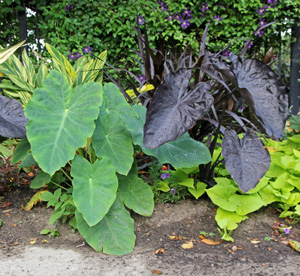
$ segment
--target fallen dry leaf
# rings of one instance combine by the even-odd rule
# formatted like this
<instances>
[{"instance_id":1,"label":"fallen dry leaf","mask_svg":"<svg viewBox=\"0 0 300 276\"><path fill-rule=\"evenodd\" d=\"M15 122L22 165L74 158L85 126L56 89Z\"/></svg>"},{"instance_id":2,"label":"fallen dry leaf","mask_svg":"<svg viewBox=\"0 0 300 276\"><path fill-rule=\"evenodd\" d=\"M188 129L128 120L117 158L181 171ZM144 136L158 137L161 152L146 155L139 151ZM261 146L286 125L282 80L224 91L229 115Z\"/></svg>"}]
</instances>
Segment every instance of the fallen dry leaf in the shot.
<instances>
[{"instance_id":1,"label":"fallen dry leaf","mask_svg":"<svg viewBox=\"0 0 300 276\"><path fill-rule=\"evenodd\" d=\"M32 209L35 204L37 204L37 203L42 201L41 198L41 193L42 195L45 191L46 193L45 189L44 191L40 191L35 194L24 208L25 211L28 211Z\"/></svg>"},{"instance_id":2,"label":"fallen dry leaf","mask_svg":"<svg viewBox=\"0 0 300 276\"><path fill-rule=\"evenodd\" d=\"M162 254L166 253L164 251L164 249L160 248L161 249L157 249L154 253L153 251L153 255Z\"/></svg>"},{"instance_id":3,"label":"fallen dry leaf","mask_svg":"<svg viewBox=\"0 0 300 276\"><path fill-rule=\"evenodd\" d=\"M162 271L153 269L153 270L150 271L154 274L163 274L163 272Z\"/></svg>"},{"instance_id":4,"label":"fallen dry leaf","mask_svg":"<svg viewBox=\"0 0 300 276\"><path fill-rule=\"evenodd\" d=\"M260 243L262 241L255 240L251 240L251 243L256 244Z\"/></svg>"},{"instance_id":5,"label":"fallen dry leaf","mask_svg":"<svg viewBox=\"0 0 300 276\"><path fill-rule=\"evenodd\" d=\"M34 177L34 173L32 172L30 172L26 175L29 177Z\"/></svg>"},{"instance_id":6,"label":"fallen dry leaf","mask_svg":"<svg viewBox=\"0 0 300 276\"><path fill-rule=\"evenodd\" d=\"M6 210L2 211L2 213L7 213L13 210L11 209Z\"/></svg>"},{"instance_id":7,"label":"fallen dry leaf","mask_svg":"<svg viewBox=\"0 0 300 276\"><path fill-rule=\"evenodd\" d=\"M36 243L38 239L39 238L30 238L30 242L28 242L32 245Z\"/></svg>"},{"instance_id":8,"label":"fallen dry leaf","mask_svg":"<svg viewBox=\"0 0 300 276\"><path fill-rule=\"evenodd\" d=\"M177 236L170 236L168 237L172 240L182 240L182 238L183 237L179 236L175 235Z\"/></svg>"},{"instance_id":9,"label":"fallen dry leaf","mask_svg":"<svg viewBox=\"0 0 300 276\"><path fill-rule=\"evenodd\" d=\"M209 245L217 245L222 243L224 241L221 239L216 241L209 239L205 238L204 235L201 234L199 237L201 239L201 243L202 242Z\"/></svg>"},{"instance_id":10,"label":"fallen dry leaf","mask_svg":"<svg viewBox=\"0 0 300 276\"><path fill-rule=\"evenodd\" d=\"M0 208L5 208L13 204L9 202L3 202L3 205L0 206Z\"/></svg>"},{"instance_id":11,"label":"fallen dry leaf","mask_svg":"<svg viewBox=\"0 0 300 276\"><path fill-rule=\"evenodd\" d=\"M182 248L185 249L190 249L194 247L194 245L192 241L193 240L186 242L183 244L182 243Z\"/></svg>"},{"instance_id":12,"label":"fallen dry leaf","mask_svg":"<svg viewBox=\"0 0 300 276\"><path fill-rule=\"evenodd\" d=\"M300 252L300 243L294 240L290 240L288 243L292 248L299 252Z\"/></svg>"},{"instance_id":13,"label":"fallen dry leaf","mask_svg":"<svg viewBox=\"0 0 300 276\"><path fill-rule=\"evenodd\" d=\"M42 244L48 243L48 240L42 240Z\"/></svg>"}]
</instances>

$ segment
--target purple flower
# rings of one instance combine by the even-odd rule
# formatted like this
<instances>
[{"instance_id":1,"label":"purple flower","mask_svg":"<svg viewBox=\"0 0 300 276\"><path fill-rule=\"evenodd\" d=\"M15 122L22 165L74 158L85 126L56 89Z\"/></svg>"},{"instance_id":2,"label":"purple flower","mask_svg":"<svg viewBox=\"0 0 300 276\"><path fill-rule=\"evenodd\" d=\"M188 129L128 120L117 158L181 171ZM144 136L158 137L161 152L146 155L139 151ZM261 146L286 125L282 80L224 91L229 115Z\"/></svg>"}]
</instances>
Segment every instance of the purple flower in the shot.
<instances>
[{"instance_id":1,"label":"purple flower","mask_svg":"<svg viewBox=\"0 0 300 276\"><path fill-rule=\"evenodd\" d=\"M203 14L207 9L208 11L208 5L205 1L203 5L202 3L202 10Z\"/></svg>"},{"instance_id":2,"label":"purple flower","mask_svg":"<svg viewBox=\"0 0 300 276\"><path fill-rule=\"evenodd\" d=\"M286 234L289 234L290 232L290 230L287 226L284 230L285 235Z\"/></svg>"},{"instance_id":3,"label":"purple flower","mask_svg":"<svg viewBox=\"0 0 300 276\"><path fill-rule=\"evenodd\" d=\"M259 24L262 28L262 26L266 25L266 19L264 18L260 18Z\"/></svg>"},{"instance_id":4,"label":"purple flower","mask_svg":"<svg viewBox=\"0 0 300 276\"><path fill-rule=\"evenodd\" d=\"M178 12L175 14L173 14L172 19L175 20L182 22L180 21L183 20L181 14L180 16Z\"/></svg>"},{"instance_id":5,"label":"purple flower","mask_svg":"<svg viewBox=\"0 0 300 276\"><path fill-rule=\"evenodd\" d=\"M253 42L251 42L248 47L248 48L252 48L251 47L253 44ZM248 38L245 42L246 45L249 41Z\"/></svg>"},{"instance_id":6,"label":"purple flower","mask_svg":"<svg viewBox=\"0 0 300 276\"><path fill-rule=\"evenodd\" d=\"M70 54L66 56L69 58L73 60L74 61L79 58L83 56L78 52L73 52L75 53L70 52Z\"/></svg>"},{"instance_id":7,"label":"purple flower","mask_svg":"<svg viewBox=\"0 0 300 276\"><path fill-rule=\"evenodd\" d=\"M66 11L69 12L71 8L72 10L74 8L73 5L69 4L71 5L67 5L65 8Z\"/></svg>"},{"instance_id":8,"label":"purple flower","mask_svg":"<svg viewBox=\"0 0 300 276\"><path fill-rule=\"evenodd\" d=\"M170 174L168 173L165 174L166 178L170 178Z\"/></svg>"},{"instance_id":9,"label":"purple flower","mask_svg":"<svg viewBox=\"0 0 300 276\"><path fill-rule=\"evenodd\" d=\"M259 13L259 15L262 15L260 16L264 15L264 13L268 8L268 6L262 6L264 7L260 8L257 10L255 11Z\"/></svg>"},{"instance_id":10,"label":"purple flower","mask_svg":"<svg viewBox=\"0 0 300 276\"><path fill-rule=\"evenodd\" d=\"M192 11L188 9L190 8L188 6L185 10L184 8L182 15L187 17L191 18Z\"/></svg>"},{"instance_id":11,"label":"purple flower","mask_svg":"<svg viewBox=\"0 0 300 276\"><path fill-rule=\"evenodd\" d=\"M227 49L223 51L222 54L224 56L229 56L230 52L231 51Z\"/></svg>"},{"instance_id":12,"label":"purple flower","mask_svg":"<svg viewBox=\"0 0 300 276\"><path fill-rule=\"evenodd\" d=\"M137 21L139 25L143 25L145 21L146 20L142 19L143 15L140 15L139 18L136 18L136 22Z\"/></svg>"},{"instance_id":13,"label":"purple flower","mask_svg":"<svg viewBox=\"0 0 300 276\"><path fill-rule=\"evenodd\" d=\"M173 195L176 195L176 191L175 188L171 188L170 193L173 193Z\"/></svg>"},{"instance_id":14,"label":"purple flower","mask_svg":"<svg viewBox=\"0 0 300 276\"><path fill-rule=\"evenodd\" d=\"M168 7L167 4L161 1L158 1L158 3L159 3L161 7L161 11L164 12L164 11L168 11Z\"/></svg>"},{"instance_id":15,"label":"purple flower","mask_svg":"<svg viewBox=\"0 0 300 276\"><path fill-rule=\"evenodd\" d=\"M259 37L262 37L262 34L265 32L263 30L257 31L256 31L252 33Z\"/></svg>"},{"instance_id":16,"label":"purple flower","mask_svg":"<svg viewBox=\"0 0 300 276\"><path fill-rule=\"evenodd\" d=\"M166 175L165 174L161 174L161 176L160 176L163 181L166 177Z\"/></svg>"},{"instance_id":17,"label":"purple flower","mask_svg":"<svg viewBox=\"0 0 300 276\"><path fill-rule=\"evenodd\" d=\"M218 19L220 21L224 20L223 19L220 15L216 15L218 16L214 16L214 19Z\"/></svg>"},{"instance_id":18,"label":"purple flower","mask_svg":"<svg viewBox=\"0 0 300 276\"><path fill-rule=\"evenodd\" d=\"M189 20L187 19L184 20L183 18L180 22L181 22L181 27L186 29L186 27L187 29L189 25L190 26Z\"/></svg>"},{"instance_id":19,"label":"purple flower","mask_svg":"<svg viewBox=\"0 0 300 276\"><path fill-rule=\"evenodd\" d=\"M268 0L267 3L270 4L277 5L277 0ZM273 5L272 7L274 7Z\"/></svg>"},{"instance_id":20,"label":"purple flower","mask_svg":"<svg viewBox=\"0 0 300 276\"><path fill-rule=\"evenodd\" d=\"M245 106L242 106L238 108L238 112L243 113L243 112L245 108Z\"/></svg>"},{"instance_id":21,"label":"purple flower","mask_svg":"<svg viewBox=\"0 0 300 276\"><path fill-rule=\"evenodd\" d=\"M138 78L140 82L142 82L146 80L145 76L140 74L139 74Z\"/></svg>"},{"instance_id":22,"label":"purple flower","mask_svg":"<svg viewBox=\"0 0 300 276\"><path fill-rule=\"evenodd\" d=\"M91 46L87 46L83 48L82 49L82 53L85 54L92 52L93 48L89 47Z\"/></svg>"}]
</instances>

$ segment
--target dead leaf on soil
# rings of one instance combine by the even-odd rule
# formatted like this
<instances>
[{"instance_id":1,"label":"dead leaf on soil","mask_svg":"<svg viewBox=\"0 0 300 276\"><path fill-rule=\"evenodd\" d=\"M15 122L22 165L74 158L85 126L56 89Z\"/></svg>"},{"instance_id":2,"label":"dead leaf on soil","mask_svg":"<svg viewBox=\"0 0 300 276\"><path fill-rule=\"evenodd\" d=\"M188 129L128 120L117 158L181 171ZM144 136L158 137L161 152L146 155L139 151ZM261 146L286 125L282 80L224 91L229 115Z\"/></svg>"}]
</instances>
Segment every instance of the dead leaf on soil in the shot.
<instances>
[{"instance_id":1,"label":"dead leaf on soil","mask_svg":"<svg viewBox=\"0 0 300 276\"><path fill-rule=\"evenodd\" d=\"M13 204L9 202L3 202L3 203L0 207L1 208L5 208Z\"/></svg>"},{"instance_id":2,"label":"dead leaf on soil","mask_svg":"<svg viewBox=\"0 0 300 276\"><path fill-rule=\"evenodd\" d=\"M175 236L170 236L168 237L172 240L182 240L182 237L177 235Z\"/></svg>"},{"instance_id":3,"label":"dead leaf on soil","mask_svg":"<svg viewBox=\"0 0 300 276\"><path fill-rule=\"evenodd\" d=\"M198 237L202 240L200 241L208 245L217 245L222 243L224 241L221 239L216 241L209 239L205 238L204 235L203 236L202 234Z\"/></svg>"},{"instance_id":4,"label":"dead leaf on soil","mask_svg":"<svg viewBox=\"0 0 300 276\"><path fill-rule=\"evenodd\" d=\"M186 241L183 245L182 243L182 248L185 249L190 249L194 247L193 241L191 240L187 242Z\"/></svg>"},{"instance_id":5,"label":"dead leaf on soil","mask_svg":"<svg viewBox=\"0 0 300 276\"><path fill-rule=\"evenodd\" d=\"M48 243L50 241L46 240L42 240L42 244Z\"/></svg>"},{"instance_id":6,"label":"dead leaf on soil","mask_svg":"<svg viewBox=\"0 0 300 276\"><path fill-rule=\"evenodd\" d=\"M154 274L163 274L163 272L162 271L153 269L153 270L150 271Z\"/></svg>"},{"instance_id":7,"label":"dead leaf on soil","mask_svg":"<svg viewBox=\"0 0 300 276\"><path fill-rule=\"evenodd\" d=\"M6 210L2 211L2 213L7 213L13 210L11 209Z\"/></svg>"},{"instance_id":8,"label":"dead leaf on soil","mask_svg":"<svg viewBox=\"0 0 300 276\"><path fill-rule=\"evenodd\" d=\"M164 251L164 249L160 248L161 249L157 249L157 250L153 252L153 255L162 254L166 253Z\"/></svg>"},{"instance_id":9,"label":"dead leaf on soil","mask_svg":"<svg viewBox=\"0 0 300 276\"><path fill-rule=\"evenodd\" d=\"M251 243L256 244L260 243L262 241L255 240L251 240Z\"/></svg>"},{"instance_id":10,"label":"dead leaf on soil","mask_svg":"<svg viewBox=\"0 0 300 276\"><path fill-rule=\"evenodd\" d=\"M300 243L294 240L290 240L288 243L292 248L299 252L300 252Z\"/></svg>"},{"instance_id":11,"label":"dead leaf on soil","mask_svg":"<svg viewBox=\"0 0 300 276\"><path fill-rule=\"evenodd\" d=\"M25 211L28 211L32 209L34 205L35 205L39 202L42 202L41 197L41 195L45 192L47 191L45 189L44 191L40 191L35 194L24 208Z\"/></svg>"},{"instance_id":12,"label":"dead leaf on soil","mask_svg":"<svg viewBox=\"0 0 300 276\"><path fill-rule=\"evenodd\" d=\"M32 245L36 243L38 239L39 238L30 238L30 242L28 242Z\"/></svg>"}]
</instances>

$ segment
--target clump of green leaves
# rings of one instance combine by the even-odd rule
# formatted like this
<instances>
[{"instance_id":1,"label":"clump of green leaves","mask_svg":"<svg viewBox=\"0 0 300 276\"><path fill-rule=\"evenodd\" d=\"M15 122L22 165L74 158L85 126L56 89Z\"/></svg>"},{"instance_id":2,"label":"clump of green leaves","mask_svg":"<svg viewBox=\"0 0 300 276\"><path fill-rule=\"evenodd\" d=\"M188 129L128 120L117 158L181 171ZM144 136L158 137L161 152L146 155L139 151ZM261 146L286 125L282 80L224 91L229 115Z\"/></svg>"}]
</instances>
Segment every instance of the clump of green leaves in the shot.
<instances>
[{"instance_id":1,"label":"clump of green leaves","mask_svg":"<svg viewBox=\"0 0 300 276\"><path fill-rule=\"evenodd\" d=\"M222 233L222 238L226 240L232 241L231 232L239 226L237 224L248 218L247 215L259 209L272 203L276 204L281 210L280 217L298 217L300 214L300 195L299 191L300 187L300 134L286 138L288 139L281 142L270 140L265 140L265 144L271 155L271 165L265 176L263 177L255 188L245 193L240 190L234 180L231 179L229 173L222 162L215 168L216 178L215 176L216 185L206 190L206 192L214 204L218 205L217 213L215 218ZM221 149L217 148L215 155Z\"/></svg>"},{"instance_id":2,"label":"clump of green leaves","mask_svg":"<svg viewBox=\"0 0 300 276\"><path fill-rule=\"evenodd\" d=\"M52 238L59 237L60 235L58 231L57 232L57 228L52 228L54 229L49 230L51 229L44 229L40 231L40 234L43 235L47 235Z\"/></svg>"}]
</instances>

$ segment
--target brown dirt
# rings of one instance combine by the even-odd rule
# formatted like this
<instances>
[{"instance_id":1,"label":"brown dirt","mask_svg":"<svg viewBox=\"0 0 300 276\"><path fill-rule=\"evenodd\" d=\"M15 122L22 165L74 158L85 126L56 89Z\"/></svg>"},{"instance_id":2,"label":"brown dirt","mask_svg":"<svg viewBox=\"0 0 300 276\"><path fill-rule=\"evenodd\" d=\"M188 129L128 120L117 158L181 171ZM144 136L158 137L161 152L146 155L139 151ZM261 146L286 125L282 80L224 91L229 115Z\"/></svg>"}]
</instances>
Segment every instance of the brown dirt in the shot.
<instances>
[{"instance_id":1,"label":"brown dirt","mask_svg":"<svg viewBox=\"0 0 300 276\"><path fill-rule=\"evenodd\" d=\"M23 275L80 275L84 274L89 275L153 275L160 272L166 275L299 275L299 253L287 245L288 238L300 241L300 225L294 225L289 235L277 235L272 228L275 221L280 221L278 214L274 210L266 208L249 215L249 219L241 223L237 230L233 233L234 243L226 242L213 246L204 244L199 237L199 231L216 234L215 241L220 238L214 218L216 207L208 199L190 200L185 200L175 204L157 204L152 217L147 218L132 214L135 220L136 244L134 252L125 256L111 256L94 252L92 248L85 244L83 238L77 233L73 234L70 226L58 224L57 226L60 237L52 238L38 234L42 229L55 227L47 225L52 211L40 205L27 212L21 209L30 199L35 192L24 186L19 189L8 193L1 201L0 206L5 202L11 202L10 206L0 209L0 218L3 222L0 232L0 275L18 276ZM190 249L183 249L182 244L192 240L194 246ZM182 240L170 240L169 235L182 237ZM153 254L157 249L162 249L163 253ZM265 237L273 237L272 241L264 241ZM31 244L32 239L37 242Z\"/></svg>"}]
</instances>

